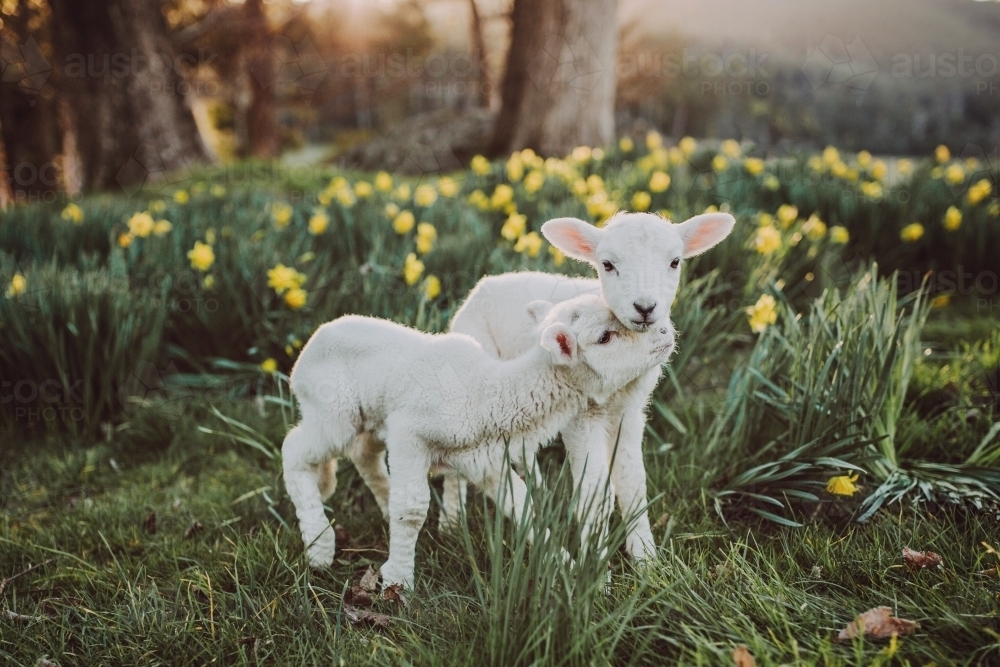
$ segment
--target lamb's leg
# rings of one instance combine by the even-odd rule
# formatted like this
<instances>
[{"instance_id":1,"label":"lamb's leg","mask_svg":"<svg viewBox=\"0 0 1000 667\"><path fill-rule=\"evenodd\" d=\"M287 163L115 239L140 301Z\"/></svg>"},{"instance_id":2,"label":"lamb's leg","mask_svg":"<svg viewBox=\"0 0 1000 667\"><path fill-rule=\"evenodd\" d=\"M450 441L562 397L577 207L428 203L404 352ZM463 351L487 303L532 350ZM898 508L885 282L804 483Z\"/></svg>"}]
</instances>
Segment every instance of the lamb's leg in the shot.
<instances>
[{"instance_id":1,"label":"lamb's leg","mask_svg":"<svg viewBox=\"0 0 1000 667\"><path fill-rule=\"evenodd\" d=\"M611 476L617 494L618 504L623 517L633 519L626 537L626 550L633 559L640 560L655 557L655 545L646 508L647 496L646 477L641 447L646 418L642 405L633 404L628 406L620 422L621 432L611 472ZM614 448L614 438L609 445Z\"/></svg>"},{"instance_id":2,"label":"lamb's leg","mask_svg":"<svg viewBox=\"0 0 1000 667\"><path fill-rule=\"evenodd\" d=\"M288 432L282 446L283 471L286 488L294 505L310 564L314 567L325 567L333 562L336 546L335 534L325 515L321 498L319 465L314 460L323 443L322 430L319 426L305 421Z\"/></svg>"},{"instance_id":3,"label":"lamb's leg","mask_svg":"<svg viewBox=\"0 0 1000 667\"><path fill-rule=\"evenodd\" d=\"M389 558L381 569L384 586L402 584L405 588L412 589L414 585L414 567L416 544L420 530L426 518L430 503L430 490L427 477L430 469L430 457L419 442L390 438L388 449L389 476L391 481L389 495L389 521L390 533Z\"/></svg>"},{"instance_id":4,"label":"lamb's leg","mask_svg":"<svg viewBox=\"0 0 1000 667\"><path fill-rule=\"evenodd\" d=\"M439 529L446 531L456 530L459 525L459 520L461 513L461 508L464 504L467 492L467 481L457 473L449 472L443 475L442 504L439 519Z\"/></svg>"},{"instance_id":5,"label":"lamb's leg","mask_svg":"<svg viewBox=\"0 0 1000 667\"><path fill-rule=\"evenodd\" d=\"M561 432L575 486L578 490L577 516L581 524L582 546L584 554L590 544L595 529L599 531L597 543L603 543L606 538L610 513L614 506L614 495L609 468L609 457L607 447L609 429L607 413L587 411L578 416Z\"/></svg>"},{"instance_id":6,"label":"lamb's leg","mask_svg":"<svg viewBox=\"0 0 1000 667\"><path fill-rule=\"evenodd\" d=\"M319 488L322 500L326 500L333 495L337 487L337 480L336 476L338 464L338 458L333 458L317 466Z\"/></svg>"},{"instance_id":7,"label":"lamb's leg","mask_svg":"<svg viewBox=\"0 0 1000 667\"><path fill-rule=\"evenodd\" d=\"M351 457L360 475L373 494L384 518L388 519L390 488L390 480L385 458L385 444L372 434L366 432L357 436L354 441L351 452Z\"/></svg>"}]
</instances>

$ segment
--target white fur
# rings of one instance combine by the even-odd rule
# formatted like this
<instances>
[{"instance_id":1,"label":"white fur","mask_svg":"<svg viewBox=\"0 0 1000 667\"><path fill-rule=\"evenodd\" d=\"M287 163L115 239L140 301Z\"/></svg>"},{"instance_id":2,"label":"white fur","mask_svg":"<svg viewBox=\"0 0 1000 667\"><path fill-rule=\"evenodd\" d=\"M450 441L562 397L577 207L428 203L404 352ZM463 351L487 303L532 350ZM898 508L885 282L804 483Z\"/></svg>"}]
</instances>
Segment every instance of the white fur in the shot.
<instances>
[{"instance_id":1,"label":"white fur","mask_svg":"<svg viewBox=\"0 0 1000 667\"><path fill-rule=\"evenodd\" d=\"M482 278L452 320L451 331L470 335L502 360L517 357L532 345L532 322L524 307L536 298L557 302L582 294L601 294L620 322L634 331L655 331L669 320L669 311L678 290L681 261L713 247L729 234L736 220L726 213L703 214L676 225L647 212L614 215L601 229L575 218L551 219L540 228L550 242L571 257L590 263L598 271L598 279L573 278L538 272L512 273ZM605 529L614 494L624 516L639 516L629 529L625 548L636 560L652 556L655 547L646 510L646 480L641 450L647 402L660 377L658 365L629 383L602 405L589 407L574 418L562 433L575 483L580 484L582 500L578 512L584 525L584 539L596 524ZM440 525L452 526L465 493L459 479L446 476Z\"/></svg>"},{"instance_id":2,"label":"white fur","mask_svg":"<svg viewBox=\"0 0 1000 667\"><path fill-rule=\"evenodd\" d=\"M552 438L591 403L602 404L635 378L666 361L674 345L673 327L665 326L643 335L623 327L598 297L590 295L557 304L533 303L521 310L530 321L534 342L515 358L506 362L487 352L473 338L457 333L431 335L375 318L346 316L320 327L305 346L291 374L291 387L301 406L302 422L287 434L282 449L285 482L297 514L311 565L328 566L333 560L336 540L322 509L321 488L333 457L349 453L388 515L390 526L389 560L382 566L383 583L412 587L415 545L431 499L426 475L435 467L457 471L496 499L506 485L504 512L521 519L526 499L525 483L505 463L505 455L522 464L532 463L535 449ZM389 455L386 470L382 442Z\"/></svg>"}]
</instances>

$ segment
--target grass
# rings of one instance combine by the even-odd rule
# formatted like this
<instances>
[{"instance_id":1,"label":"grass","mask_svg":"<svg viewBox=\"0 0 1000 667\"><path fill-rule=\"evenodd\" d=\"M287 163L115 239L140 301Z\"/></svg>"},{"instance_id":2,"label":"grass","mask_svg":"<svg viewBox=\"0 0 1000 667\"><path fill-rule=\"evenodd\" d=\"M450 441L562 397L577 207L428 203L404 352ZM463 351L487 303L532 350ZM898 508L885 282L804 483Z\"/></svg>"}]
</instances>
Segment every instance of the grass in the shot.
<instances>
[{"instance_id":1,"label":"grass","mask_svg":"<svg viewBox=\"0 0 1000 667\"><path fill-rule=\"evenodd\" d=\"M473 498L466 535L439 534L432 519L418 541L418 586L407 607L376 600L376 609L393 617L387 630L351 626L342 610L344 593L368 565L379 565L385 554L388 529L354 469L343 470L330 515L352 535L330 570L313 573L306 567L297 531L280 521L292 522L291 507L279 501L273 515L267 498L280 499L278 465L262 454L196 429L213 420L205 404L196 403L183 418L168 419L151 408L109 443L83 448L50 441L44 450L12 443L5 447L0 557L5 576L47 562L6 587L0 606L40 620L0 621L0 655L11 664L32 664L44 655L62 664L440 664L730 664L734 646L745 643L761 664L987 664L1000 659L998 619L1000 526L996 516L945 509L929 512L898 506L864 525L831 516L795 530L746 518L721 522L700 485L706 462L687 448L649 454L654 514L670 511L654 532L662 548L660 561L638 571L619 555L613 556L610 595L605 595L603 576L562 580L564 569L553 565L551 544L523 552L517 533ZM838 630L865 609L884 604L922 627L896 644L832 641ZM225 406L252 427L276 436L281 427L275 406L261 414L251 401ZM912 572L902 565L901 550L905 547L935 550L945 558L942 569ZM551 474L561 469L551 452L546 462Z\"/></svg>"},{"instance_id":2,"label":"grass","mask_svg":"<svg viewBox=\"0 0 1000 667\"><path fill-rule=\"evenodd\" d=\"M708 146L668 151L653 138L647 148L611 148L602 160L589 150L549 163L529 154L460 174L355 193L373 177L320 169L295 181L268 167L262 183L233 179L233 169L194 173L171 189L130 198L98 195L79 200L79 225L54 206L15 207L0 217L0 359L4 383L0 426L0 658L13 664L230 664L728 665L742 643L761 665L1000 664L1000 492L997 381L1000 327L986 289L949 291L943 272L983 270L998 237L996 196L969 190L992 173L964 163L917 163L911 175L873 188L883 170L867 158L829 153L758 164ZM528 242L542 220L564 214L599 220L642 195L678 220L713 206L730 208L740 222L727 242L688 264L673 315L681 345L652 399L644 451L658 560L639 567L622 556L624 520L615 520L606 542L568 565L561 550L579 545L571 485L558 447L542 454L548 490L534 489L536 545L475 494L462 533L437 532L435 507L418 543L417 588L406 606L378 599L372 610L390 617L385 628L352 623L352 585L386 558L388 532L372 497L346 463L328 513L348 534L332 568L310 572L281 479L278 446L294 416L278 372L290 369L302 341L321 323L350 311L386 317L427 330L440 331L480 275L526 268L581 275L587 268ZM859 613L881 604L922 625L916 634L888 642L835 642L836 634ZM302 276L306 304L291 305L267 276L280 263ZM940 552L943 568L914 572L902 564L903 547ZM144 236L129 220L144 208L172 224L168 232ZM846 498L826 491L830 477L859 471L858 493ZM187 255L197 240L214 248L211 265L196 267ZM772 296L775 319L762 332L750 330L747 308L765 317ZM939 220L951 204L964 212L960 228L946 229ZM430 222L436 232L423 252L413 222ZM919 239L898 240L915 217L927 228ZM310 232L317 207L329 217L324 233ZM404 272L410 253L423 264L411 281ZM411 225L397 224L400 210L413 212ZM929 294L915 291L930 268ZM440 279L440 294L429 293L430 275ZM606 546L610 565L594 556Z\"/></svg>"}]
</instances>

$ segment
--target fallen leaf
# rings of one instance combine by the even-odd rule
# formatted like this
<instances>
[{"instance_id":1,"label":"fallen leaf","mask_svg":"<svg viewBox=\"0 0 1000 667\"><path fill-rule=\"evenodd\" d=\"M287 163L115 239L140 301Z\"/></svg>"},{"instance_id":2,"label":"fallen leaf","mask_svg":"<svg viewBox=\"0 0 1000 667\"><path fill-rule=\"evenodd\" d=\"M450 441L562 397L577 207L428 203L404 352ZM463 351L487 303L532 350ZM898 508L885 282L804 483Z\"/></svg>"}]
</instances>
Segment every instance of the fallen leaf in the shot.
<instances>
[{"instance_id":1,"label":"fallen leaf","mask_svg":"<svg viewBox=\"0 0 1000 667\"><path fill-rule=\"evenodd\" d=\"M391 618L386 615L369 611L365 609L358 609L353 605L345 603L343 608L344 614L351 623L357 625L365 624L374 627L381 627L386 628L390 626L391 622Z\"/></svg>"},{"instance_id":2,"label":"fallen leaf","mask_svg":"<svg viewBox=\"0 0 1000 667\"><path fill-rule=\"evenodd\" d=\"M36 667L58 667L57 663L51 661L44 658L40 658L36 663Z\"/></svg>"},{"instance_id":3,"label":"fallen leaf","mask_svg":"<svg viewBox=\"0 0 1000 667\"><path fill-rule=\"evenodd\" d=\"M373 602L370 592L365 590L359 585L354 585L345 592L344 600L346 604L351 604L355 606L366 607L371 607Z\"/></svg>"},{"instance_id":4,"label":"fallen leaf","mask_svg":"<svg viewBox=\"0 0 1000 667\"><path fill-rule=\"evenodd\" d=\"M820 578L822 575L823 567L818 565L814 565L811 570L811 576L815 578Z\"/></svg>"},{"instance_id":5,"label":"fallen leaf","mask_svg":"<svg viewBox=\"0 0 1000 667\"><path fill-rule=\"evenodd\" d=\"M910 634L920 625L916 622L894 617L891 608L886 606L879 606L863 613L845 627L838 635L837 641L845 641L862 635L872 639L886 639L895 635L900 636Z\"/></svg>"},{"instance_id":6,"label":"fallen leaf","mask_svg":"<svg viewBox=\"0 0 1000 667\"><path fill-rule=\"evenodd\" d=\"M905 546L902 553L905 564L914 569L920 569L930 567L940 566L943 561L942 557L937 553L929 551L915 551Z\"/></svg>"},{"instance_id":7,"label":"fallen leaf","mask_svg":"<svg viewBox=\"0 0 1000 667\"><path fill-rule=\"evenodd\" d=\"M184 533L184 538L189 539L201 532L204 528L200 521L195 520L191 525Z\"/></svg>"},{"instance_id":8,"label":"fallen leaf","mask_svg":"<svg viewBox=\"0 0 1000 667\"><path fill-rule=\"evenodd\" d=\"M652 531L658 531L666 527L669 522L670 516L668 513L663 513L657 520L652 527Z\"/></svg>"},{"instance_id":9,"label":"fallen leaf","mask_svg":"<svg viewBox=\"0 0 1000 667\"><path fill-rule=\"evenodd\" d=\"M756 667L756 662L754 657L747 648L746 646L741 644L734 649L732 656L735 667Z\"/></svg>"},{"instance_id":10,"label":"fallen leaf","mask_svg":"<svg viewBox=\"0 0 1000 667\"><path fill-rule=\"evenodd\" d=\"M403 593L403 588L401 584L393 584L383 589L383 598L390 601L394 601L400 603L404 608L407 604L407 601Z\"/></svg>"},{"instance_id":11,"label":"fallen leaf","mask_svg":"<svg viewBox=\"0 0 1000 667\"><path fill-rule=\"evenodd\" d=\"M372 592L376 591L378 587L379 577L379 573L373 567L369 565L365 573L361 578L360 585L365 591Z\"/></svg>"},{"instance_id":12,"label":"fallen leaf","mask_svg":"<svg viewBox=\"0 0 1000 667\"><path fill-rule=\"evenodd\" d=\"M157 517L155 512L151 511L146 515L144 522L144 526L147 533L151 535L155 534L157 531Z\"/></svg>"}]
</instances>

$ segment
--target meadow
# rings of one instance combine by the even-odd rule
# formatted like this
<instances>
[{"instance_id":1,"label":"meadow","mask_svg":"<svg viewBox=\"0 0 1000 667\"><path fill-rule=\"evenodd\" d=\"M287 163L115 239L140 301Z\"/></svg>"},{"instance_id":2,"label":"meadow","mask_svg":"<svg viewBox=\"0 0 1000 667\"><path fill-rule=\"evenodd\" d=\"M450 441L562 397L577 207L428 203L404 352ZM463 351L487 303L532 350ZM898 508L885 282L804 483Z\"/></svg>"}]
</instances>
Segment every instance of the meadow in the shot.
<instances>
[{"instance_id":1,"label":"meadow","mask_svg":"<svg viewBox=\"0 0 1000 667\"><path fill-rule=\"evenodd\" d=\"M0 656L13 664L244 664L736 664L781 665L1000 664L1000 297L996 266L1000 237L997 167L984 156L954 157L945 146L919 160L826 151L765 158L748 145L682 140L672 147L653 133L547 160L525 150L497 163L476 156L466 171L408 177L243 162L167 175L135 193L17 206L0 213L0 362L3 384L0 468ZM638 566L620 553L625 523L617 519L609 535L610 565L590 557L563 565L558 549L576 543L572 487L558 446L543 451L546 489L532 489L537 519L552 535L534 546L475 492L460 533L438 532L434 506L418 544L417 585L404 604L351 591L386 556L387 528L369 492L349 464L341 464L340 487L328 505L343 546L332 569L310 572L280 476L280 442L296 416L286 379L300 347L318 325L345 313L362 313L440 332L480 276L525 268L588 276L592 270L560 255L536 231L547 218L572 215L600 224L619 209L656 211L677 222L709 209L736 215L737 229L721 246L687 263L673 314L680 345L652 399L644 447L659 560ZM883 605L920 625L912 634L883 640L837 637L859 613ZM903 548L940 553L942 565L923 569L904 561Z\"/></svg>"}]
</instances>

